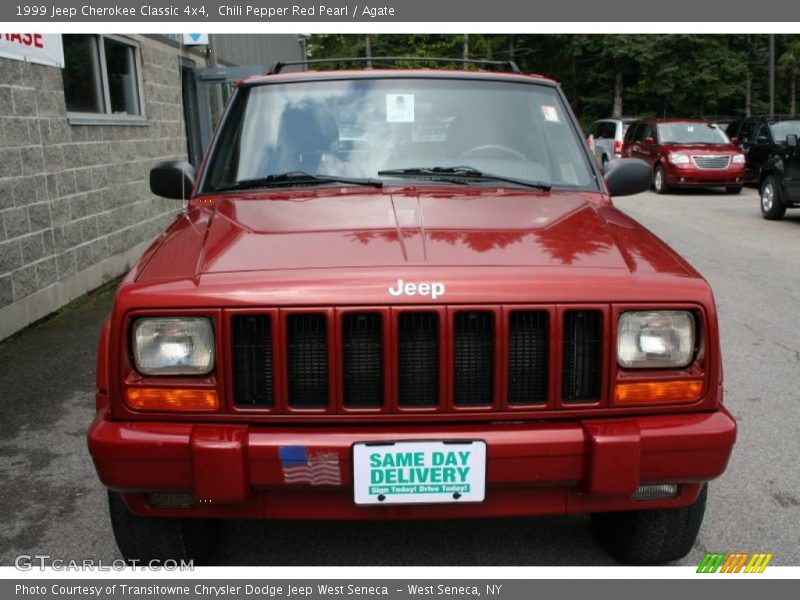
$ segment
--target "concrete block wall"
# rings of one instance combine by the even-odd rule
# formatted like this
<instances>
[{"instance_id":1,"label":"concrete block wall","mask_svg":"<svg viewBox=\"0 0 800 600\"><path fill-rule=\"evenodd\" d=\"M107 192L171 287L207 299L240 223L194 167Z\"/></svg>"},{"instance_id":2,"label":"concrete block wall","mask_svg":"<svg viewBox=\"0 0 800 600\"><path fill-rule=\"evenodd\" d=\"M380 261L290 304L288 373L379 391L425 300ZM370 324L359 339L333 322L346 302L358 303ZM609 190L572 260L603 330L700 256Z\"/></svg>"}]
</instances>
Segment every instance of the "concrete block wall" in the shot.
<instances>
[{"instance_id":1,"label":"concrete block wall","mask_svg":"<svg viewBox=\"0 0 800 600\"><path fill-rule=\"evenodd\" d=\"M125 271L151 240L173 220L181 207L178 201L157 198L149 192L149 168L158 161L186 157L178 49L153 39L133 36L140 43L146 123L139 125L72 125L67 118L61 69L0 58L0 340Z\"/></svg>"}]
</instances>

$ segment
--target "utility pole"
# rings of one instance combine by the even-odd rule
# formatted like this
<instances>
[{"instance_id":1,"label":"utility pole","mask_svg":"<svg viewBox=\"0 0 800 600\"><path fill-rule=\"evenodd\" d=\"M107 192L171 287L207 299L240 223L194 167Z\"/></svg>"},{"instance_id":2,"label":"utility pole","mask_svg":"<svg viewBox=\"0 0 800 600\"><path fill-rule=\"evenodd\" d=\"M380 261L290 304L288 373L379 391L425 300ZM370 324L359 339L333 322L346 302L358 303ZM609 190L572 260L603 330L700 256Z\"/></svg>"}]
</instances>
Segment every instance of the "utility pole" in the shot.
<instances>
[{"instance_id":1,"label":"utility pole","mask_svg":"<svg viewBox=\"0 0 800 600\"><path fill-rule=\"evenodd\" d=\"M365 50L366 62L365 66L367 69L371 69L373 65L372 64L371 35L366 33L365 38Z\"/></svg>"},{"instance_id":2,"label":"utility pole","mask_svg":"<svg viewBox=\"0 0 800 600\"><path fill-rule=\"evenodd\" d=\"M775 113L775 34L769 34L769 116L773 117Z\"/></svg>"},{"instance_id":3,"label":"utility pole","mask_svg":"<svg viewBox=\"0 0 800 600\"><path fill-rule=\"evenodd\" d=\"M464 34L463 44L462 57L465 61L469 59L469 34ZM466 70L468 69L468 63L465 62L463 65L463 69Z\"/></svg>"}]
</instances>

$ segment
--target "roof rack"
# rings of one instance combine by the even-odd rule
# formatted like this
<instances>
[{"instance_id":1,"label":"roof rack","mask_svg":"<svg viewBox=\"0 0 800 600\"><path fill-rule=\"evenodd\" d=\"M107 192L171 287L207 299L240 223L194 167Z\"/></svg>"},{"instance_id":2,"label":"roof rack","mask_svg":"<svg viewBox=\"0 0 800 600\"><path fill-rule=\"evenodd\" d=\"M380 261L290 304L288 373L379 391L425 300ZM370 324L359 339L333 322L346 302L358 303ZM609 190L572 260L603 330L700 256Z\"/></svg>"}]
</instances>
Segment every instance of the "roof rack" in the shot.
<instances>
[{"instance_id":1,"label":"roof rack","mask_svg":"<svg viewBox=\"0 0 800 600\"><path fill-rule=\"evenodd\" d=\"M287 66L306 66L327 63L341 63L356 62L363 63L386 62L397 62L401 61L467 64L486 65L490 66L501 67L514 74L522 74L521 70L513 60L501 61L472 59L433 57L344 57L346 58L315 59L300 61L277 61L267 70L268 75L278 74Z\"/></svg>"}]
</instances>

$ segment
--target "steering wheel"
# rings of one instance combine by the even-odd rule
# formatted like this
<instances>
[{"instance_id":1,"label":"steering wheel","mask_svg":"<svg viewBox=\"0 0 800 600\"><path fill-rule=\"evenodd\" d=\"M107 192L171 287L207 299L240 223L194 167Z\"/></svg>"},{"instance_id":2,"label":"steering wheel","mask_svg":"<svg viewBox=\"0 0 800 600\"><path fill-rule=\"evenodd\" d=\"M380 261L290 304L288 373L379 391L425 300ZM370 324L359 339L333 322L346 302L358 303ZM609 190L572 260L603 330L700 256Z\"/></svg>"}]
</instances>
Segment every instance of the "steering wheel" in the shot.
<instances>
[{"instance_id":1,"label":"steering wheel","mask_svg":"<svg viewBox=\"0 0 800 600\"><path fill-rule=\"evenodd\" d=\"M463 152L459 156L459 158L465 158L472 157L479 154L491 153L500 153L513 156L516 160L526 160L526 157L518 151L510 147L496 144L487 144L474 147Z\"/></svg>"}]
</instances>

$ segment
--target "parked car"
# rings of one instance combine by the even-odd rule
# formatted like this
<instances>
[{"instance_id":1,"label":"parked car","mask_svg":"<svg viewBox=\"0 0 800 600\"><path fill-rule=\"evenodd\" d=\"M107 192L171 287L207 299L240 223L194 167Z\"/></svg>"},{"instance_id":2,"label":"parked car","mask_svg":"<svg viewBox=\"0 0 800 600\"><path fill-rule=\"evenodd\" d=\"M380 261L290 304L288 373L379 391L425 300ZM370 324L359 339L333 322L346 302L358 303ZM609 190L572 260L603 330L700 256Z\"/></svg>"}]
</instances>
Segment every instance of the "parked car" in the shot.
<instances>
[{"instance_id":1,"label":"parked car","mask_svg":"<svg viewBox=\"0 0 800 600\"><path fill-rule=\"evenodd\" d=\"M210 561L222 519L433 519L591 513L598 541L620 561L658 564L680 558L691 549L704 515L708 482L725 472L737 424L723 405L722 366L716 309L710 286L685 260L612 204L611 197L642 192L650 185L650 168L641 160L617 159L602 174L556 81L511 71L377 69L283 73L279 67L237 84L198 174L187 163L172 161L156 165L149 176L153 193L189 204L122 281L100 338L97 377L97 413L88 433L89 452L108 494L114 537L126 560L177 558Z\"/></svg>"},{"instance_id":2,"label":"parked car","mask_svg":"<svg viewBox=\"0 0 800 600\"><path fill-rule=\"evenodd\" d=\"M800 208L800 150L798 146L798 138L800 134L800 121L784 121L770 126L771 133L775 136L791 131L787 133L783 144L777 144L772 154L760 169L760 194L762 215L765 219L778 220L783 217L787 208Z\"/></svg>"},{"instance_id":3,"label":"parked car","mask_svg":"<svg viewBox=\"0 0 800 600\"><path fill-rule=\"evenodd\" d=\"M786 136L792 134L796 135L800 134L800 118L779 115L774 117L760 116L743 118L732 123L727 129L727 133L733 142L742 148L746 158L746 182L750 184L760 184L763 180L760 174L762 166L775 154L780 154L786 142Z\"/></svg>"},{"instance_id":4,"label":"parked car","mask_svg":"<svg viewBox=\"0 0 800 600\"><path fill-rule=\"evenodd\" d=\"M623 156L639 158L648 162L652 169L653 189L660 194L668 193L671 189L679 187L724 187L728 193L737 194L741 191L744 180L744 156L740 149L731 143L726 134L717 126L707 121L694 119L641 119L629 127L623 146Z\"/></svg>"},{"instance_id":5,"label":"parked car","mask_svg":"<svg viewBox=\"0 0 800 600\"><path fill-rule=\"evenodd\" d=\"M596 159L604 170L609 161L622 156L622 146L624 137L629 125L637 120L635 117L622 117L620 118L610 118L598 120L591 126L587 132L587 136L591 138L593 142L593 149Z\"/></svg>"}]
</instances>

